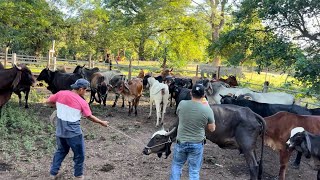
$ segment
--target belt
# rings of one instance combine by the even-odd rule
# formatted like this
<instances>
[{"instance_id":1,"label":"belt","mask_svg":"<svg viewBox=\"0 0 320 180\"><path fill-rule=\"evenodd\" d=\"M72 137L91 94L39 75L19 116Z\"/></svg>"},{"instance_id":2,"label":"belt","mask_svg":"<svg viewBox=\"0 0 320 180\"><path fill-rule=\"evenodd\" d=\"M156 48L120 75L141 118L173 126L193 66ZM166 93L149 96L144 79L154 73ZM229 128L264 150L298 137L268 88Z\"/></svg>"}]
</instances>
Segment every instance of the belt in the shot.
<instances>
[{"instance_id":1,"label":"belt","mask_svg":"<svg viewBox=\"0 0 320 180\"><path fill-rule=\"evenodd\" d=\"M203 140L198 142L182 142L178 140L175 142L178 144L186 143L195 144L206 144L206 139Z\"/></svg>"}]
</instances>

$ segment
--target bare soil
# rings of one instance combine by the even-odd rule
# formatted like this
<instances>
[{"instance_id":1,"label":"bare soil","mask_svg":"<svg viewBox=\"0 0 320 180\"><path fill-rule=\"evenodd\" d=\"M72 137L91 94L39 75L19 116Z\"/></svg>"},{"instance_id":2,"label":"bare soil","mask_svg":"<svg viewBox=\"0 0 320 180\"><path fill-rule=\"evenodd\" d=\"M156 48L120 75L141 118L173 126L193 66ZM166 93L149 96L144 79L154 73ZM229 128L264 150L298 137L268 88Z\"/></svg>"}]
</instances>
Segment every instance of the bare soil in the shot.
<instances>
[{"instance_id":1,"label":"bare soil","mask_svg":"<svg viewBox=\"0 0 320 180\"><path fill-rule=\"evenodd\" d=\"M86 148L85 171L85 175L86 179L97 180L158 180L165 180L169 177L172 158L172 153L167 159L159 158L154 154L148 156L141 154L144 146L154 132L159 129L154 127L156 122L155 109L151 119L147 119L149 111L148 97L142 97L138 111L138 116L128 116L128 107L122 108L120 106L121 102L119 101L117 107L113 108L111 106L114 97L111 93L108 98L108 105L104 107L97 104L92 105L93 113L102 119L109 120L110 127L102 127L86 119L82 119L82 127L85 137ZM236 150L225 150L208 141L204 149L204 158L201 173L201 180L214 180L218 179L233 180L249 179L249 172L244 157ZM0 179L11 180L26 180L31 179L42 180L49 179L49 170L54 151L46 155L45 153L42 157L29 157L27 161L23 160L16 162L5 162L2 154L0 154ZM278 153L267 147L265 149L263 164L264 168L263 179L276 179L278 174L279 166L279 160ZM292 169L290 166L287 172L287 179L293 180L302 179L316 179L316 172L312 168L310 160L303 158L300 169ZM41 104L30 104L30 113L40 114L39 116L42 121L47 121L50 125L49 117L54 110ZM62 176L60 179L73 179L73 154L71 151L63 163L60 172ZM177 118L174 114L174 108L168 107L164 124L167 129ZM188 172L187 165L184 165L182 179L188 179ZM260 150L260 141L256 145ZM53 135L47 138L55 138Z\"/></svg>"}]
</instances>

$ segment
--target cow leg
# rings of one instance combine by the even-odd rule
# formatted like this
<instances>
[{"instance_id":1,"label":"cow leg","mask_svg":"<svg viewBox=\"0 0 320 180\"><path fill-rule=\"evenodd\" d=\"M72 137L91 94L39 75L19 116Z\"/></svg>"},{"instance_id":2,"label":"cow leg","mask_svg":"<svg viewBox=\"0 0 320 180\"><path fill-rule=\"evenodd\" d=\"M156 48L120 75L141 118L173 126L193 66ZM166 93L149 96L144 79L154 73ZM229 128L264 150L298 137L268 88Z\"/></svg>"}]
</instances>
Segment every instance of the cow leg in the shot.
<instances>
[{"instance_id":1,"label":"cow leg","mask_svg":"<svg viewBox=\"0 0 320 180\"><path fill-rule=\"evenodd\" d=\"M19 106L22 106L22 102L21 97L22 99L21 94L21 93L22 92L18 91L14 93L17 94L19 99Z\"/></svg>"},{"instance_id":2,"label":"cow leg","mask_svg":"<svg viewBox=\"0 0 320 180\"><path fill-rule=\"evenodd\" d=\"M166 108L168 104L168 101L165 101L160 104L162 104L160 108L161 111L160 112L162 113L161 120L161 126L163 123L164 119L164 115L166 112Z\"/></svg>"},{"instance_id":3,"label":"cow leg","mask_svg":"<svg viewBox=\"0 0 320 180\"><path fill-rule=\"evenodd\" d=\"M122 94L122 106L120 107L124 108L124 96Z\"/></svg>"},{"instance_id":4,"label":"cow leg","mask_svg":"<svg viewBox=\"0 0 320 180\"><path fill-rule=\"evenodd\" d=\"M152 118L151 117L152 111L152 107L153 103L150 99L150 112L148 116L148 119Z\"/></svg>"},{"instance_id":5,"label":"cow leg","mask_svg":"<svg viewBox=\"0 0 320 180\"><path fill-rule=\"evenodd\" d=\"M317 180L320 180L320 170L318 170L317 175Z\"/></svg>"},{"instance_id":6,"label":"cow leg","mask_svg":"<svg viewBox=\"0 0 320 180\"><path fill-rule=\"evenodd\" d=\"M160 126L159 125L160 116L161 116L161 112L160 107L161 109L160 104L160 102L155 101L157 102L155 102L156 108L156 112L157 120L156 127ZM161 125L163 123L162 118L161 119Z\"/></svg>"},{"instance_id":7,"label":"cow leg","mask_svg":"<svg viewBox=\"0 0 320 180\"><path fill-rule=\"evenodd\" d=\"M116 94L116 97L113 105L111 106L114 107L115 107L117 103L118 99L120 95L121 94Z\"/></svg>"},{"instance_id":8,"label":"cow leg","mask_svg":"<svg viewBox=\"0 0 320 180\"><path fill-rule=\"evenodd\" d=\"M172 92L170 95L170 107L172 107Z\"/></svg>"},{"instance_id":9,"label":"cow leg","mask_svg":"<svg viewBox=\"0 0 320 180\"><path fill-rule=\"evenodd\" d=\"M249 168L250 174L250 179L253 180L257 180L258 178L258 176L259 166L258 166L254 151L256 139L257 139L257 135L256 135L251 132L253 134L248 134L248 129L238 128L235 133L235 137L240 149L241 149L244 154L244 156L246 160L246 162Z\"/></svg>"},{"instance_id":10,"label":"cow leg","mask_svg":"<svg viewBox=\"0 0 320 180\"><path fill-rule=\"evenodd\" d=\"M296 169L300 168L299 167L302 156L302 153L301 152L297 152L297 155L295 161L292 163L292 167Z\"/></svg>"},{"instance_id":11,"label":"cow leg","mask_svg":"<svg viewBox=\"0 0 320 180\"><path fill-rule=\"evenodd\" d=\"M135 100L135 116L137 116L137 106L139 105L139 101L140 97L139 95Z\"/></svg>"},{"instance_id":12,"label":"cow leg","mask_svg":"<svg viewBox=\"0 0 320 180\"><path fill-rule=\"evenodd\" d=\"M106 98L107 100L106 94L103 99L103 105L106 106Z\"/></svg>"},{"instance_id":13,"label":"cow leg","mask_svg":"<svg viewBox=\"0 0 320 180\"><path fill-rule=\"evenodd\" d=\"M25 108L26 108L30 107L28 105L28 97L30 92L30 88L27 88L25 92Z\"/></svg>"},{"instance_id":14,"label":"cow leg","mask_svg":"<svg viewBox=\"0 0 320 180\"><path fill-rule=\"evenodd\" d=\"M128 104L129 102L129 109L128 116L130 116L131 112L131 102L129 100Z\"/></svg>"},{"instance_id":15,"label":"cow leg","mask_svg":"<svg viewBox=\"0 0 320 180\"><path fill-rule=\"evenodd\" d=\"M284 150L280 150L280 167L279 176L279 180L285 180L285 175L287 168L289 160L291 153L290 151Z\"/></svg>"},{"instance_id":16,"label":"cow leg","mask_svg":"<svg viewBox=\"0 0 320 180\"><path fill-rule=\"evenodd\" d=\"M95 97L95 92L91 90L91 92L89 104L90 104L94 101Z\"/></svg>"}]
</instances>

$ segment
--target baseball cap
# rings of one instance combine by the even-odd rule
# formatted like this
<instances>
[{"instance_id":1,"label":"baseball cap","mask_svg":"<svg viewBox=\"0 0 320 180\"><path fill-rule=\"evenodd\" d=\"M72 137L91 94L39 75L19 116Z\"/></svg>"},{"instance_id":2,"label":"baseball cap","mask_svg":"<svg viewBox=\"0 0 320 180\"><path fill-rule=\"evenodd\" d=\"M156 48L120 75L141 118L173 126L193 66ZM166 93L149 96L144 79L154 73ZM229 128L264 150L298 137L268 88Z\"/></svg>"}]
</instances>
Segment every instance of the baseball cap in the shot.
<instances>
[{"instance_id":1,"label":"baseball cap","mask_svg":"<svg viewBox=\"0 0 320 180\"><path fill-rule=\"evenodd\" d=\"M204 92L205 94L204 89L205 91L203 84L198 83L194 85L192 89L192 93L193 97L194 95L198 97L200 97L204 96Z\"/></svg>"},{"instance_id":2,"label":"baseball cap","mask_svg":"<svg viewBox=\"0 0 320 180\"><path fill-rule=\"evenodd\" d=\"M71 87L72 89L87 88L88 88L90 83L86 80L82 78L77 80L76 81L73 85L72 83Z\"/></svg>"}]
</instances>

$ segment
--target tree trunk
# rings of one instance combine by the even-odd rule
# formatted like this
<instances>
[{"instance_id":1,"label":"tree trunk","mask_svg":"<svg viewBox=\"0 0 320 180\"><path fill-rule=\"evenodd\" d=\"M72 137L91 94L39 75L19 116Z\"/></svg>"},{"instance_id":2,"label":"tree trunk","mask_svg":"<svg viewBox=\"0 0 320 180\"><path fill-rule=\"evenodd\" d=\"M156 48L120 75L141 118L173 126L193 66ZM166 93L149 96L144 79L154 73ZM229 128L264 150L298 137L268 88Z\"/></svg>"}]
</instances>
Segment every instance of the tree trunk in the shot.
<instances>
[{"instance_id":1,"label":"tree trunk","mask_svg":"<svg viewBox=\"0 0 320 180\"><path fill-rule=\"evenodd\" d=\"M213 44L214 43L219 39L219 35L221 30L223 26L225 21L224 17L225 5L227 1L228 0L222 0L220 5L221 9L220 12L218 9L220 1L218 0L210 0L211 14L210 20L212 35L212 39L211 43ZM214 53L213 62L215 66L220 66L221 62L220 57L216 54L218 53Z\"/></svg>"},{"instance_id":2,"label":"tree trunk","mask_svg":"<svg viewBox=\"0 0 320 180\"><path fill-rule=\"evenodd\" d=\"M161 66L161 68L165 68L166 67L167 59L167 47L165 47L164 53L164 57L163 62Z\"/></svg>"},{"instance_id":3,"label":"tree trunk","mask_svg":"<svg viewBox=\"0 0 320 180\"><path fill-rule=\"evenodd\" d=\"M145 60L145 46L144 48L145 44L145 40L143 36L140 40L138 51L139 60Z\"/></svg>"}]
</instances>

